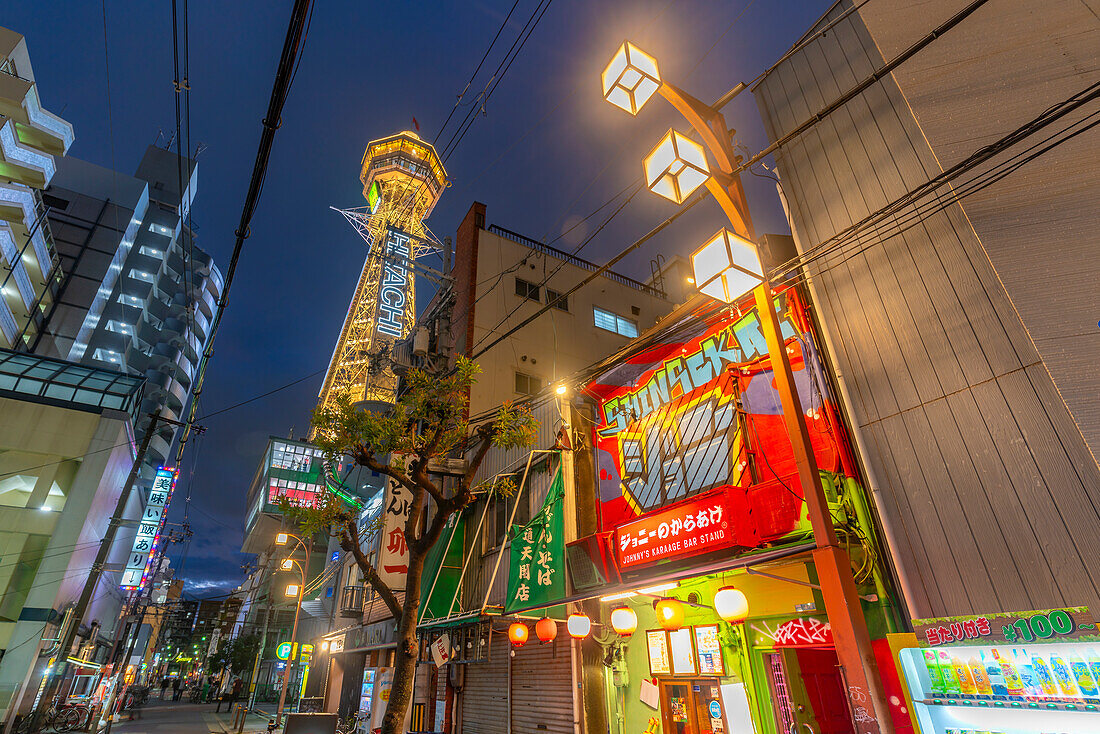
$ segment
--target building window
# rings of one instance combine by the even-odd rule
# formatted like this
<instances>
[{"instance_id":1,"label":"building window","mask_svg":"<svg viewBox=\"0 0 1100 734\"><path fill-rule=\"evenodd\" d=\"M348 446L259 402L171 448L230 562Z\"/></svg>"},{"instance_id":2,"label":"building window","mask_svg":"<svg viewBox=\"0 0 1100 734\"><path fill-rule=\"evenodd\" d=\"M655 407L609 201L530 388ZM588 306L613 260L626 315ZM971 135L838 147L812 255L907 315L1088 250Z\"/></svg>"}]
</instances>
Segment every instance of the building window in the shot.
<instances>
[{"instance_id":1,"label":"building window","mask_svg":"<svg viewBox=\"0 0 1100 734\"><path fill-rule=\"evenodd\" d=\"M554 308L567 312L569 311L567 296L551 289L547 288L546 291L546 300L547 304Z\"/></svg>"},{"instance_id":2,"label":"building window","mask_svg":"<svg viewBox=\"0 0 1100 734\"><path fill-rule=\"evenodd\" d=\"M638 336L638 329L637 322L617 315L611 312L594 306L594 322L595 326L601 329L613 332L631 338Z\"/></svg>"},{"instance_id":3,"label":"building window","mask_svg":"<svg viewBox=\"0 0 1100 734\"><path fill-rule=\"evenodd\" d=\"M525 395L533 395L539 392L542 386L542 382L539 378L516 371L515 374L515 392Z\"/></svg>"},{"instance_id":4,"label":"building window","mask_svg":"<svg viewBox=\"0 0 1100 734\"><path fill-rule=\"evenodd\" d=\"M515 294L529 300L539 301L539 286L522 279L516 277L515 282Z\"/></svg>"}]
</instances>

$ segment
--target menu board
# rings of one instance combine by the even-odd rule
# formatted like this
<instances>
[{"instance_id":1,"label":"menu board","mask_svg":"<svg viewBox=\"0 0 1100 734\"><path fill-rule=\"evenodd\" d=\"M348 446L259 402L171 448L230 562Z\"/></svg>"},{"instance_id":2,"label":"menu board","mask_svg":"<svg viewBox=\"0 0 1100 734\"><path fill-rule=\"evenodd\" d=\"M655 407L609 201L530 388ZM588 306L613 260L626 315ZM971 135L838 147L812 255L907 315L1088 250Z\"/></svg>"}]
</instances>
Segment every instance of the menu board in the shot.
<instances>
[{"instance_id":1,"label":"menu board","mask_svg":"<svg viewBox=\"0 0 1100 734\"><path fill-rule=\"evenodd\" d=\"M646 632L650 671L650 675L671 675L667 635L663 630L651 630Z\"/></svg>"},{"instance_id":2,"label":"menu board","mask_svg":"<svg viewBox=\"0 0 1100 734\"><path fill-rule=\"evenodd\" d=\"M695 641L698 661L699 674L720 676L725 675L724 666L719 638L717 625L694 626Z\"/></svg>"},{"instance_id":3,"label":"menu board","mask_svg":"<svg viewBox=\"0 0 1100 734\"><path fill-rule=\"evenodd\" d=\"M671 650L672 670L673 675L693 675L697 672L695 655L692 640L691 628L681 628L681 629L669 632L669 637Z\"/></svg>"}]
</instances>

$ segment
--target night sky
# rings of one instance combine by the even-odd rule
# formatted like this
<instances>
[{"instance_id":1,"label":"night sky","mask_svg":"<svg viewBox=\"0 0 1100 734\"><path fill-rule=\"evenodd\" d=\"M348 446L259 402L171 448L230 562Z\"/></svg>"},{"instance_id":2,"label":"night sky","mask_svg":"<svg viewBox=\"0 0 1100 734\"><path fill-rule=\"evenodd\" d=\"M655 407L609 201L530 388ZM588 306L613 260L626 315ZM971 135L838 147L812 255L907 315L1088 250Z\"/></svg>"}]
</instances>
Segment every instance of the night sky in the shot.
<instances>
[{"instance_id":1,"label":"night sky","mask_svg":"<svg viewBox=\"0 0 1100 734\"><path fill-rule=\"evenodd\" d=\"M172 547L172 565L182 569L188 595L209 596L231 591L242 579L245 495L269 435L303 435L366 253L358 236L329 206L361 206L359 166L366 142L420 124L422 138L432 141L513 2L340 2L317 0L301 62L275 141L265 186L240 263L205 384L200 417L320 371L287 390L203 421L209 430L185 456L170 519L179 522L187 512L195 534L188 547ZM656 97L635 119L602 100L598 75L626 37L656 57L663 77L708 101L769 67L830 7L826 0L749 1L680 0L555 0L446 166L452 182L427 224L440 237L452 234L473 200L487 203L487 220L536 239L554 239L641 174L641 159L669 127L687 128L668 104ZM106 47L101 3L7 0L0 23L26 36L42 105L74 124L76 140L69 154L132 175L147 145L175 130L171 2L106 2ZM199 243L226 272L292 3L284 2L198 2L190 8L191 149L201 143L198 192L193 211ZM686 255L724 222L718 208L708 200L618 266L619 271L643 280L656 253ZM672 203L644 191L579 254L601 264L676 209ZM771 180L744 177L758 232L789 232ZM745 93L723 110L739 141L755 152L768 144L751 94ZM521 0L464 103L475 99L537 5L538 0ZM553 245L572 250L591 229L582 225ZM461 106L438 143L446 143L469 107ZM422 284L418 302L426 303L430 285Z\"/></svg>"}]
</instances>

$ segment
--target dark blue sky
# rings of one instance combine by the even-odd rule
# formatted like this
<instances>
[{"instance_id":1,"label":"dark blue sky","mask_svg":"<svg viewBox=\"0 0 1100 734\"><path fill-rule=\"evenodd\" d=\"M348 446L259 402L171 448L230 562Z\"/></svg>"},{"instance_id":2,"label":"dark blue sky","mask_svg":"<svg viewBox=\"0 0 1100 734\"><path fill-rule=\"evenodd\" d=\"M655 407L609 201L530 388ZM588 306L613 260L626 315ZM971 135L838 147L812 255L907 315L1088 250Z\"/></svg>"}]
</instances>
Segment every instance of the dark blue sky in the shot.
<instances>
[{"instance_id":1,"label":"dark blue sky","mask_svg":"<svg viewBox=\"0 0 1100 734\"><path fill-rule=\"evenodd\" d=\"M323 369L330 357L365 254L358 236L329 207L362 205L359 166L366 142L421 123L421 136L432 139L513 2L357 2L317 0L303 58L276 138L266 182L244 251L208 373L199 414L213 412ZM475 123L446 165L453 182L427 224L440 237L451 235L474 199L487 203L489 221L538 239L555 237L634 180L641 172L641 159L671 125L686 129L669 105L654 99L635 120L602 100L598 75L622 40L629 38L657 57L663 76L705 100L713 100L739 81L752 79L787 50L830 5L826 0L744 1L692 0L555 0ZM26 36L43 106L74 124L76 140L69 154L128 173L133 173L147 145L175 128L170 1L131 3L106 0L110 102L101 4L8 0L1 22ZM195 2L190 11L191 144L206 146L199 158L199 187L193 214L202 246L226 269L292 4L283 2ZM189 517L195 531L183 567L188 593L216 594L239 584L245 495L269 435L303 434L322 379L319 375L283 392L209 419L207 433L185 457L171 519L182 519L190 490ZM706 201L617 268L641 280L656 253L685 255L723 222L718 207ZM674 211L673 204L643 191L580 255L602 263ZM758 232L788 232L772 182L749 176L745 181ZM767 144L752 95L745 93L725 109L727 121L754 152ZM522 0L467 99L474 99L538 2ZM583 226L555 245L569 250L584 238ZM462 106L440 141L445 142L467 109ZM172 549L173 566L180 566L181 548Z\"/></svg>"}]
</instances>

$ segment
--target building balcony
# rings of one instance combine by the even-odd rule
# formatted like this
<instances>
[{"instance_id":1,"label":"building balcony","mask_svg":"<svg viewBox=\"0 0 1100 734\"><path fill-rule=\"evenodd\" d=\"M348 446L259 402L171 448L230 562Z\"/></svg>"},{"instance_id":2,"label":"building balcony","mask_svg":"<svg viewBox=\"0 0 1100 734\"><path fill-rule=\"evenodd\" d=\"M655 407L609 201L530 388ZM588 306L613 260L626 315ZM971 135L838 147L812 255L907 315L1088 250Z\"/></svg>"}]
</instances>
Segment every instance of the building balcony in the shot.
<instances>
[{"instance_id":1,"label":"building balcony","mask_svg":"<svg viewBox=\"0 0 1100 734\"><path fill-rule=\"evenodd\" d=\"M54 155L64 155L72 144L74 137L72 125L41 107L24 36L5 28L0 28L0 113L12 119L17 123L19 137L26 143Z\"/></svg>"},{"instance_id":2,"label":"building balcony","mask_svg":"<svg viewBox=\"0 0 1100 734\"><path fill-rule=\"evenodd\" d=\"M341 617L348 618L357 618L362 617L364 608L365 590L365 586L345 586L341 592L339 613Z\"/></svg>"}]
</instances>

